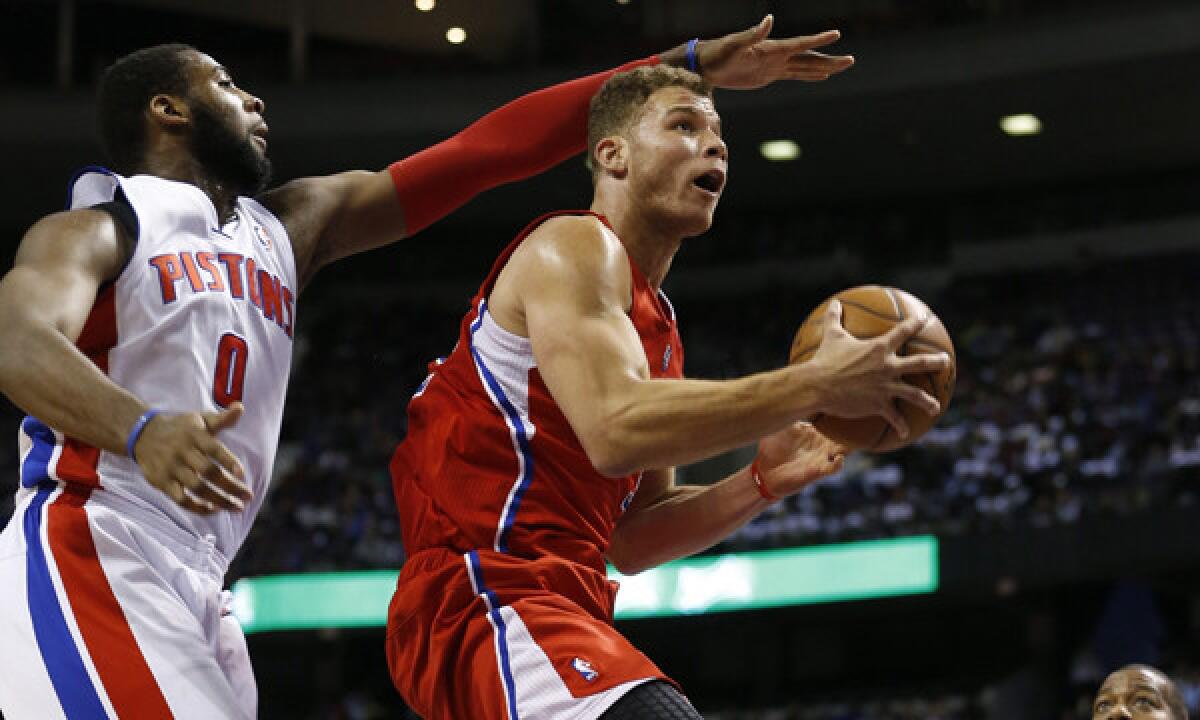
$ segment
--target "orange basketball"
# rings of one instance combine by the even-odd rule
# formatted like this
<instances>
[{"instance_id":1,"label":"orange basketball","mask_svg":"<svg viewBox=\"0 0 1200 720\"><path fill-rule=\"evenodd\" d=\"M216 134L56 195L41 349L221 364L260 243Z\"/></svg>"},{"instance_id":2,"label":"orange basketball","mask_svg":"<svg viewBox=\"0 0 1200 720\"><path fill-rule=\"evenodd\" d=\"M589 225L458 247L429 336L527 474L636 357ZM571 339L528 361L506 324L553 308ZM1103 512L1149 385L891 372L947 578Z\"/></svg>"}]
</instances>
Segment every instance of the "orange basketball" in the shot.
<instances>
[{"instance_id":1,"label":"orange basketball","mask_svg":"<svg viewBox=\"0 0 1200 720\"><path fill-rule=\"evenodd\" d=\"M952 342L943 324L921 300L902 290L876 285L865 285L844 290L834 296L842 302L842 326L855 337L865 339L884 334L896 324L913 315L926 316L930 319L920 331L900 348L898 355L943 351L951 357L950 366L942 372L906 376L907 381L921 388L938 400L944 413L952 395L956 377L956 356ZM892 451L913 442L925 434L938 418L930 416L907 401L896 400L909 428L909 436L902 440L884 419L878 416L849 419L826 415L817 415L812 422L824 435L850 448L876 452ZM797 332L790 353L790 363L802 363L811 358L818 348L823 337L825 313L831 297L813 310Z\"/></svg>"}]
</instances>

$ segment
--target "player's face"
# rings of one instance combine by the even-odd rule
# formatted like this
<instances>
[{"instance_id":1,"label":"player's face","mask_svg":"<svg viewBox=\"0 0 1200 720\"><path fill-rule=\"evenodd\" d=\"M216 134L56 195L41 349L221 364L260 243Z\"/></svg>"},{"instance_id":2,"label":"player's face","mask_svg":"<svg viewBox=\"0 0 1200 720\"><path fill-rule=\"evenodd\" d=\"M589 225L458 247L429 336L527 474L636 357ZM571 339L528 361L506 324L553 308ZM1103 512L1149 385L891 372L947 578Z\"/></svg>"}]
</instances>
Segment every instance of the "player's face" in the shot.
<instances>
[{"instance_id":1,"label":"player's face","mask_svg":"<svg viewBox=\"0 0 1200 720\"><path fill-rule=\"evenodd\" d=\"M728 167L728 153L721 136L721 124L711 99L681 87L667 87L654 92L647 100L640 118L630 133L629 178L632 193L653 213L668 222L684 238L700 234L711 226L714 212L726 182Z\"/></svg>"},{"instance_id":2,"label":"player's face","mask_svg":"<svg viewBox=\"0 0 1200 720\"><path fill-rule=\"evenodd\" d=\"M1097 694L1093 704L1093 720L1172 720L1172 713L1166 701L1166 679L1160 675L1140 668L1129 668L1114 673L1107 678Z\"/></svg>"},{"instance_id":3,"label":"player's face","mask_svg":"<svg viewBox=\"0 0 1200 720\"><path fill-rule=\"evenodd\" d=\"M197 52L197 61L193 64L189 100L192 117L192 147L196 158L216 179L226 183L239 194L253 195L265 187L271 167L266 155L268 128L263 116L265 106L261 100L237 87L228 71L209 56Z\"/></svg>"}]
</instances>

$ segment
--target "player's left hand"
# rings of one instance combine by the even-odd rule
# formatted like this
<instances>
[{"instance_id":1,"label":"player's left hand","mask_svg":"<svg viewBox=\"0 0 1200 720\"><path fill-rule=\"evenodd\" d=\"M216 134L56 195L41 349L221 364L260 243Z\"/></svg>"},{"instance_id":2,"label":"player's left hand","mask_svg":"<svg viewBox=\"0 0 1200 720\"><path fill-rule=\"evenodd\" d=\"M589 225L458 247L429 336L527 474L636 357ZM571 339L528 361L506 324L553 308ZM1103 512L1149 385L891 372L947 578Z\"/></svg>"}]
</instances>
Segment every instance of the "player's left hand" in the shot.
<instances>
[{"instance_id":1,"label":"player's left hand","mask_svg":"<svg viewBox=\"0 0 1200 720\"><path fill-rule=\"evenodd\" d=\"M774 17L768 14L759 24L746 30L710 40L702 40L697 44L696 53L701 75L714 86L729 89L750 89L759 88L779 80L822 81L854 65L855 57L848 55L826 55L815 50L836 42L840 37L840 31L830 30L815 35L778 39L769 39Z\"/></svg>"},{"instance_id":2,"label":"player's left hand","mask_svg":"<svg viewBox=\"0 0 1200 720\"><path fill-rule=\"evenodd\" d=\"M776 433L761 439L758 445L758 467L761 480L771 494L781 498L799 491L810 484L841 469L848 449L826 437L807 422L799 422Z\"/></svg>"}]
</instances>

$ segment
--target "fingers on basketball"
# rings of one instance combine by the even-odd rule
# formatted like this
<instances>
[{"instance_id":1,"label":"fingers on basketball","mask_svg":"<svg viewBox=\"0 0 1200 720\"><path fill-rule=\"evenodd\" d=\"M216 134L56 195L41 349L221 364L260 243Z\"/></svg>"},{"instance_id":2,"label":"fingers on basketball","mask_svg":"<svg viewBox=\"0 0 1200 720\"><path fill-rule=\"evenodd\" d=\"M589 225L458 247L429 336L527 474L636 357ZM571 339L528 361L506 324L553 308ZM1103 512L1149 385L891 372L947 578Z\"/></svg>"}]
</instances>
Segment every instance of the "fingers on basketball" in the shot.
<instances>
[{"instance_id":1,"label":"fingers on basketball","mask_svg":"<svg viewBox=\"0 0 1200 720\"><path fill-rule=\"evenodd\" d=\"M886 336L886 342L899 358L894 365L906 386L898 386L900 391L880 400L887 403L876 416L852 419L823 416L813 419L814 426L823 434L848 449L885 452L903 447L924 435L946 409L952 396L956 378L956 358L952 341L943 324L921 300L903 290L877 285L867 285L844 290L822 304L810 314L795 336L790 355L790 363L804 362L813 356L830 329L825 327L834 316L846 333L861 339ZM900 426L907 428L907 437L901 435ZM835 313L835 304L842 307Z\"/></svg>"}]
</instances>

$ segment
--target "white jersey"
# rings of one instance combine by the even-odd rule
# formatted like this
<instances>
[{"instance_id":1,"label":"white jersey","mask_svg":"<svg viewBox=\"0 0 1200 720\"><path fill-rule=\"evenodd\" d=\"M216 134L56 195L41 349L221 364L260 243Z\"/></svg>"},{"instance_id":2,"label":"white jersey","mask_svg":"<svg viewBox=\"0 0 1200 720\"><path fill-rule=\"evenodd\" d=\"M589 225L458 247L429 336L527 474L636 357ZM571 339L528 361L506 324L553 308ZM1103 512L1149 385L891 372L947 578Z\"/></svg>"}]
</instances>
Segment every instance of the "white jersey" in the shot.
<instances>
[{"instance_id":1,"label":"white jersey","mask_svg":"<svg viewBox=\"0 0 1200 720\"><path fill-rule=\"evenodd\" d=\"M115 382L153 408L166 412L212 412L241 399L246 411L236 426L221 433L219 439L241 460L254 498L242 512L220 511L205 518L181 509L165 494L147 483L136 464L124 455L101 451L27 416L20 429L22 494L48 480L101 488L90 500L153 522L165 520L193 536L211 541L225 566L242 543L266 493L279 436L295 328L296 272L292 248L284 227L270 211L251 198L239 197L234 218L222 226L207 195L191 184L142 175L125 178L96 167L82 173L72 185L69 209L84 208L124 197L137 217L137 243L126 267L113 282L101 288L77 345Z\"/></svg>"}]
</instances>

